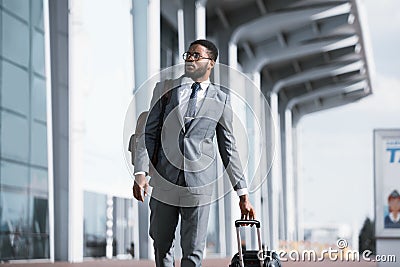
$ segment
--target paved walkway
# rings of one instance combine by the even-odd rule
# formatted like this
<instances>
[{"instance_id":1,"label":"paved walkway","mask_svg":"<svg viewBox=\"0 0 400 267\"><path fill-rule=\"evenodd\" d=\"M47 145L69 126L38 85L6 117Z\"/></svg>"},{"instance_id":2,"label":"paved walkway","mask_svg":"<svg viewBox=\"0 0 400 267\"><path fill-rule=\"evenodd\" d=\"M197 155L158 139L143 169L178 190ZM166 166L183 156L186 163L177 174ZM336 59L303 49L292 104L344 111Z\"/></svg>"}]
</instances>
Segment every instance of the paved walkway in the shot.
<instances>
[{"instance_id":1,"label":"paved walkway","mask_svg":"<svg viewBox=\"0 0 400 267\"><path fill-rule=\"evenodd\" d=\"M64 262L48 263L27 263L23 264L17 263L5 264L1 264L2 266L7 267L17 267L21 266L36 267L155 267L154 262L149 260L91 260L89 261L85 261L81 263L68 263ZM337 262L325 261L323 262L283 262L283 267L377 267L377 264L373 262ZM229 265L230 259L207 259L203 261L203 267L228 267ZM176 263L176 267L180 267L180 263Z\"/></svg>"}]
</instances>

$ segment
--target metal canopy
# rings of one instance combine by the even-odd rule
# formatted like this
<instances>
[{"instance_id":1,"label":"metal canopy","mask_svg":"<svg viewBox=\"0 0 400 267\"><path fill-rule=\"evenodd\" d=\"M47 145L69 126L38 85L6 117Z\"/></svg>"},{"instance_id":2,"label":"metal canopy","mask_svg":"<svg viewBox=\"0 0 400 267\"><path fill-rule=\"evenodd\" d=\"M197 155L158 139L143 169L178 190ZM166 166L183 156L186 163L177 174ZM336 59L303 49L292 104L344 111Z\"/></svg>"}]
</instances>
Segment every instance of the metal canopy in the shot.
<instances>
[{"instance_id":1,"label":"metal canopy","mask_svg":"<svg viewBox=\"0 0 400 267\"><path fill-rule=\"evenodd\" d=\"M304 0L300 1L264 0L207 0L207 19L208 31L210 35L222 30L231 32L231 43L236 44L238 51L238 63L244 73L261 72L262 91L268 96L272 92L278 93L280 110L289 109L293 111L294 122L309 113L338 106L356 101L372 93L369 67L360 17L356 1L330 1ZM357 92L352 94L347 91L354 87L350 81L356 81L356 84L363 84L362 88L353 89Z\"/></svg>"}]
</instances>

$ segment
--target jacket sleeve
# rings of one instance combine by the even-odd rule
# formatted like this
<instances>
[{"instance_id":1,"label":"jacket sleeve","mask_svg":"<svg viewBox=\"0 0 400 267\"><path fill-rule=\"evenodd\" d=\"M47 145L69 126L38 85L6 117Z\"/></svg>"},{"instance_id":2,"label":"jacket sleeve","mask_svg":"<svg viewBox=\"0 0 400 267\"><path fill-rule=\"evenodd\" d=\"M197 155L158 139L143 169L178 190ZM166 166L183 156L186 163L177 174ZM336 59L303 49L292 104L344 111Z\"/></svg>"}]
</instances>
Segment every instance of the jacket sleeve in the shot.
<instances>
[{"instance_id":1,"label":"jacket sleeve","mask_svg":"<svg viewBox=\"0 0 400 267\"><path fill-rule=\"evenodd\" d=\"M161 108L161 95L162 83L160 82L156 84L154 89L149 111L146 122L144 134L138 138L138 145L135 156L136 162L134 172L136 173L142 171L149 173L149 168L150 160L154 151L155 141L157 137L157 130Z\"/></svg>"},{"instance_id":2,"label":"jacket sleeve","mask_svg":"<svg viewBox=\"0 0 400 267\"><path fill-rule=\"evenodd\" d=\"M135 155L134 174L135 174L139 172L145 172L147 175L149 172L149 162L150 164L148 153L145 144L145 134L144 129L137 137L137 146L135 151ZM147 117L146 115L146 119L147 121Z\"/></svg>"},{"instance_id":3,"label":"jacket sleeve","mask_svg":"<svg viewBox=\"0 0 400 267\"><path fill-rule=\"evenodd\" d=\"M233 135L233 112L231 106L230 96L231 95L227 94L223 113L217 125L216 131L218 146L223 164L226 170L235 191L239 189L247 188L247 186L240 159L238 151L237 151L235 139Z\"/></svg>"}]
</instances>

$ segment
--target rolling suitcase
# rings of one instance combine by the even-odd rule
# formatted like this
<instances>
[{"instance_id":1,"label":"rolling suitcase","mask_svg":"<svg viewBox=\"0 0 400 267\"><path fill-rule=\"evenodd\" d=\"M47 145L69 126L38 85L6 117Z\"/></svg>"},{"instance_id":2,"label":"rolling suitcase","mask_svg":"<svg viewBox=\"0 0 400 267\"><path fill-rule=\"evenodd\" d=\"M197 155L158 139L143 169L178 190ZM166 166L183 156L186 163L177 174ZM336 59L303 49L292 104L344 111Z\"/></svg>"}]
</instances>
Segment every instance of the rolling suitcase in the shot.
<instances>
[{"instance_id":1,"label":"rolling suitcase","mask_svg":"<svg viewBox=\"0 0 400 267\"><path fill-rule=\"evenodd\" d=\"M259 221L255 220L236 220L235 224L237 236L238 248L238 252L233 257L229 266L230 267L281 267L281 263L278 256L275 252L267 250L268 251L264 251L262 246L260 229L261 225ZM259 250L247 250L243 251L241 244L240 227L247 226L245 225L251 226L255 225L256 226Z\"/></svg>"}]
</instances>

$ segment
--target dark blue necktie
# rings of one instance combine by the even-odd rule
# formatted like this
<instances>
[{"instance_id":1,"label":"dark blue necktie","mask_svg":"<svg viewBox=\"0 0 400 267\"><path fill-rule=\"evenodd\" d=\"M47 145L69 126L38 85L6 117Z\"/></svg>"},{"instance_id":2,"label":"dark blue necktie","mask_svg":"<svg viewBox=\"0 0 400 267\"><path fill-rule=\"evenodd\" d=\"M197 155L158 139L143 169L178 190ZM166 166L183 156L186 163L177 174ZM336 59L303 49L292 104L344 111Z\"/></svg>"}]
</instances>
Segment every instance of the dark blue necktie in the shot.
<instances>
[{"instance_id":1,"label":"dark blue necktie","mask_svg":"<svg viewBox=\"0 0 400 267\"><path fill-rule=\"evenodd\" d=\"M192 120L195 118L196 110L197 94L200 89L201 89L200 84L199 82L196 82L192 84L191 88L192 90L188 104L188 107L184 118L185 126L185 130L186 132L189 128Z\"/></svg>"}]
</instances>

